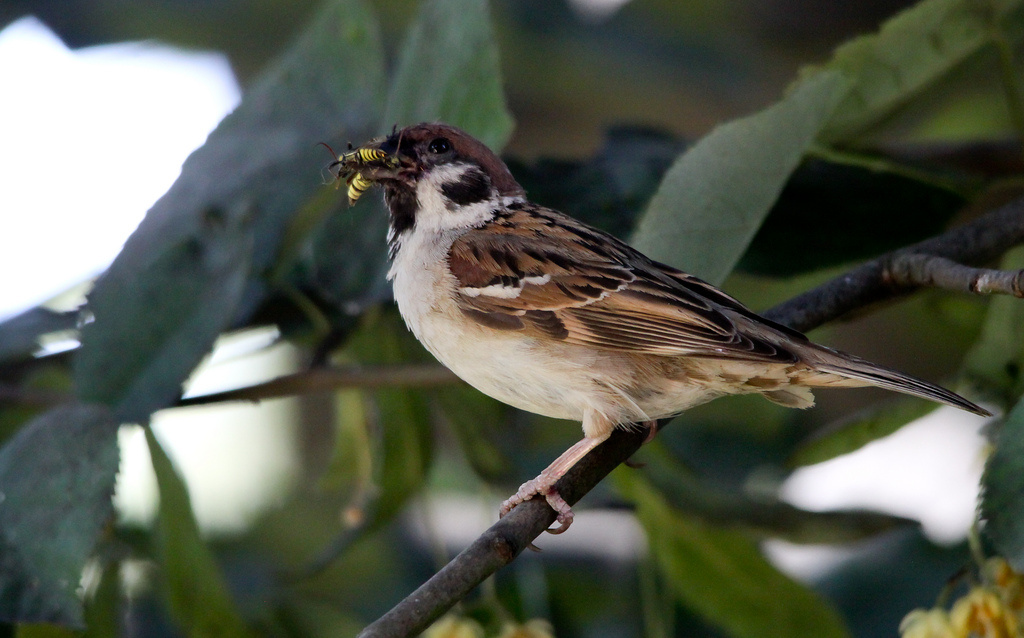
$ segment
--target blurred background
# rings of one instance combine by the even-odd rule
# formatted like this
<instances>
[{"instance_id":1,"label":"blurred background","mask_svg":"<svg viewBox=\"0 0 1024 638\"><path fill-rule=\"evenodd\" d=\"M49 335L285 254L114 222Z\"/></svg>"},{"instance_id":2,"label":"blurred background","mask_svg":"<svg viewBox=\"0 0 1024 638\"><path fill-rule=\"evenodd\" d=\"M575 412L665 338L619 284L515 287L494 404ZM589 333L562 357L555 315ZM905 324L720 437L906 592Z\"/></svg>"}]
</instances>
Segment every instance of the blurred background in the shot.
<instances>
[{"instance_id":1,"label":"blurred background","mask_svg":"<svg viewBox=\"0 0 1024 638\"><path fill-rule=\"evenodd\" d=\"M214 552L243 617L271 635L350 635L396 602L494 521L498 502L579 436L578 424L530 418L493 404L461 387L440 392L377 394L354 388L264 401L162 410L152 420L154 431L183 477L200 530ZM59 311L73 310L149 209L178 178L181 165L315 15L318 3L279 0L5 0L0 6L0 271L0 321L42 304ZM835 47L912 4L893 0L692 0L498 0L490 5L507 105L516 125L502 153L535 200L563 209L591 206L592 221L624 236L679 151L720 124L777 102L802 66L826 62ZM796 441L859 418L879 401L895 401L880 391L820 392L818 409L796 414L744 398L716 402L664 431L658 446L716 490L776 498L809 511L866 509L920 521L921 528L893 518L835 544L828 533L766 533L756 538L773 565L827 597L856 636L894 635L900 619L911 607L930 606L945 583L965 563L984 459L983 419L942 408L851 454L791 471L786 461ZM584 500L571 533L539 539L543 554L526 553L461 610L489 627L511 619L546 618L559 636L719 636L724 630L667 594L666 578L653 573L644 533L615 492L605 485ZM813 333L811 338L931 380L950 380L979 332L985 306L973 300L929 292ZM181 635L154 582L149 542L160 504L146 439L140 426L123 426L118 436L122 454L116 496L122 605L115 634L144 636ZM287 320L254 324L227 334L187 383L185 396L200 396L307 369L317 343ZM803 258L776 235L787 230L767 224L725 289L760 310L833 275L868 254L824 246L831 259ZM403 332L387 304L359 307L333 363L394 362L380 350L406 353L400 360L430 361ZM396 411L426 422L400 436L427 437L410 455L425 463L414 489L368 534L355 534L389 504L374 504L392 440L381 432ZM1007 131L978 108L970 125L951 117L886 141L907 153L963 134L996 146L997 173L1018 170L1019 157L1000 152ZM820 233L842 235L846 224L875 224L867 217L829 220L827 193L815 200L814 188L831 178L870 201L870 186L822 165L803 167L807 188L788 193L820 217ZM420 3L369 2L378 18L390 68ZM891 248L929 234L959 210L964 200L907 188L898 206L923 202L942 212L937 226L912 226ZM56 356L78 345L68 331L49 334L36 356ZM319 184L329 155L303 176ZM456 416L444 407L454 402L472 408Z\"/></svg>"}]
</instances>

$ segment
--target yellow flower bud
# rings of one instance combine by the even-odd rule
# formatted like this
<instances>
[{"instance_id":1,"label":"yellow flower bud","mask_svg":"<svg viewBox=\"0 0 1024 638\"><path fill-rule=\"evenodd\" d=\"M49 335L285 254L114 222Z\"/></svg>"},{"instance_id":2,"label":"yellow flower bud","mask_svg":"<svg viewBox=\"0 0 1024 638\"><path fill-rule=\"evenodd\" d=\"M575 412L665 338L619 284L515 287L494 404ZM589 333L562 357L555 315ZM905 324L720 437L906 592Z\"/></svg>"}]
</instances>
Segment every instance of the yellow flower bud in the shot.
<instances>
[{"instance_id":1,"label":"yellow flower bud","mask_svg":"<svg viewBox=\"0 0 1024 638\"><path fill-rule=\"evenodd\" d=\"M906 615L900 624L899 629L902 638L967 638L955 632L948 613L944 609L937 608L929 610L915 609Z\"/></svg>"},{"instance_id":2,"label":"yellow flower bud","mask_svg":"<svg viewBox=\"0 0 1024 638\"><path fill-rule=\"evenodd\" d=\"M1007 607L996 592L988 588L976 587L955 603L950 613L950 620L958 636L966 637L973 635L979 638L1015 638L1019 635L1018 631L1019 625L1016 615Z\"/></svg>"},{"instance_id":3,"label":"yellow flower bud","mask_svg":"<svg viewBox=\"0 0 1024 638\"><path fill-rule=\"evenodd\" d=\"M988 559L985 565L985 574L998 590L1003 601L1010 609L1019 614L1024 610L1024 577L1012 569L1008 562L1000 557Z\"/></svg>"},{"instance_id":4,"label":"yellow flower bud","mask_svg":"<svg viewBox=\"0 0 1024 638\"><path fill-rule=\"evenodd\" d=\"M450 614L439 619L426 630L423 634L423 638L483 638L484 634L482 626L474 620Z\"/></svg>"},{"instance_id":5,"label":"yellow flower bud","mask_svg":"<svg viewBox=\"0 0 1024 638\"><path fill-rule=\"evenodd\" d=\"M548 622L540 619L533 619L522 625L509 623L504 626L498 638L554 638L553 629Z\"/></svg>"}]
</instances>

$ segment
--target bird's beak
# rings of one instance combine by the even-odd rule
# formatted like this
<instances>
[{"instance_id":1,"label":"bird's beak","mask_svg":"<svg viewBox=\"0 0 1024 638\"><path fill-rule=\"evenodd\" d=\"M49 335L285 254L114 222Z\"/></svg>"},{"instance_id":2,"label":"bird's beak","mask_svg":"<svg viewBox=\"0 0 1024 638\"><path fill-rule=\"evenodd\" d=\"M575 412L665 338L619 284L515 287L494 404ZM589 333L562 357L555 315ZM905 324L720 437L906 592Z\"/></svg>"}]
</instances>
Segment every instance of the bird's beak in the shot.
<instances>
[{"instance_id":1,"label":"bird's beak","mask_svg":"<svg viewBox=\"0 0 1024 638\"><path fill-rule=\"evenodd\" d=\"M338 180L343 180L347 183L349 204L354 205L364 192L376 183L409 179L414 170L414 162L400 154L401 136L394 135L384 138L378 138L340 155L331 167Z\"/></svg>"},{"instance_id":2,"label":"bird's beak","mask_svg":"<svg viewBox=\"0 0 1024 638\"><path fill-rule=\"evenodd\" d=\"M372 140L357 149L367 155L378 153L384 154L378 158L367 161L360 167L359 171L365 179L374 182L393 180L399 179L413 167L413 160L400 152L400 140L393 135Z\"/></svg>"}]
</instances>

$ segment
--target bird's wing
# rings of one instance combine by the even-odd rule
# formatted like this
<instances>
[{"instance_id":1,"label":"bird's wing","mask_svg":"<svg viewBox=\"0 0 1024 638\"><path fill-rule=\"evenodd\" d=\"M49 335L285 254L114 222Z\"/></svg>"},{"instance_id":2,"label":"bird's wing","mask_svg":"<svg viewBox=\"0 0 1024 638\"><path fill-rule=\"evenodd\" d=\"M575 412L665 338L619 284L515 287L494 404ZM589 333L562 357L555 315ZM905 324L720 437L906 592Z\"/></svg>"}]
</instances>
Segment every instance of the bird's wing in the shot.
<instances>
[{"instance_id":1,"label":"bird's wing","mask_svg":"<svg viewBox=\"0 0 1024 638\"><path fill-rule=\"evenodd\" d=\"M523 330L572 343L613 350L671 356L685 355L793 364L800 357L780 345L787 337L803 340L803 336L759 318L734 299L698 279L652 261L611 236L554 211L522 203L499 212L494 220L459 237L449 250L448 265L458 282L457 303L467 317L496 329Z\"/></svg>"}]
</instances>

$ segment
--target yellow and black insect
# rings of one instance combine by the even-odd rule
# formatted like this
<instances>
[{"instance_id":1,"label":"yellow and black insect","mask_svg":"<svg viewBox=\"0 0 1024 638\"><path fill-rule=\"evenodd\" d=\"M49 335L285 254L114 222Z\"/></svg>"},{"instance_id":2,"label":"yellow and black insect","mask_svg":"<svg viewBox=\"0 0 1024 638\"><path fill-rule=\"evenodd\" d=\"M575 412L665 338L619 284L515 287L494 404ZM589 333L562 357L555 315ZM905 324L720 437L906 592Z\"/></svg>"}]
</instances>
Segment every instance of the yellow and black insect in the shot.
<instances>
[{"instance_id":1,"label":"yellow and black insect","mask_svg":"<svg viewBox=\"0 0 1024 638\"><path fill-rule=\"evenodd\" d=\"M354 205L362 195L374 182L364 177L361 172L354 172L347 180L348 189L346 190L350 207Z\"/></svg>"},{"instance_id":2,"label":"yellow and black insect","mask_svg":"<svg viewBox=\"0 0 1024 638\"><path fill-rule=\"evenodd\" d=\"M372 148L360 147L349 151L338 156L337 163L346 166L358 166L365 165L376 162L389 166L393 166L397 165L397 160L378 148Z\"/></svg>"},{"instance_id":3,"label":"yellow and black insect","mask_svg":"<svg viewBox=\"0 0 1024 638\"><path fill-rule=\"evenodd\" d=\"M336 161L332 162L328 168L335 176L337 188L343 178L348 186L347 193L350 206L355 204L365 191L374 183L362 174L361 169L371 167L397 168L400 164L398 159L377 148L360 147L353 150L349 144L349 151L338 155ZM334 151L328 145L323 144L334 155Z\"/></svg>"}]
</instances>

